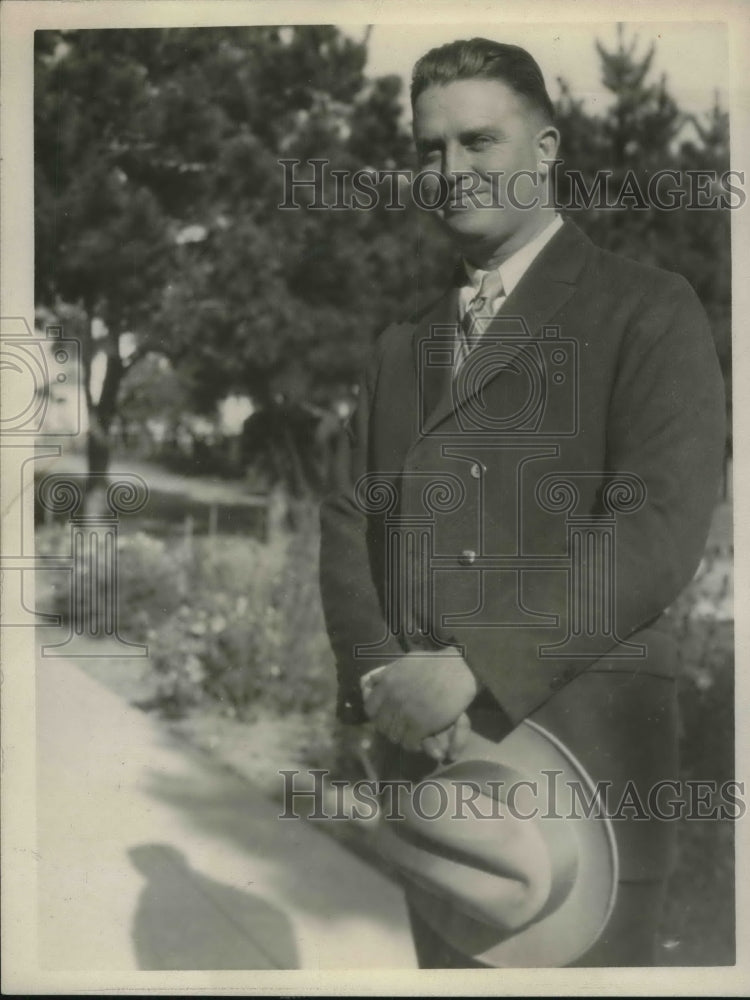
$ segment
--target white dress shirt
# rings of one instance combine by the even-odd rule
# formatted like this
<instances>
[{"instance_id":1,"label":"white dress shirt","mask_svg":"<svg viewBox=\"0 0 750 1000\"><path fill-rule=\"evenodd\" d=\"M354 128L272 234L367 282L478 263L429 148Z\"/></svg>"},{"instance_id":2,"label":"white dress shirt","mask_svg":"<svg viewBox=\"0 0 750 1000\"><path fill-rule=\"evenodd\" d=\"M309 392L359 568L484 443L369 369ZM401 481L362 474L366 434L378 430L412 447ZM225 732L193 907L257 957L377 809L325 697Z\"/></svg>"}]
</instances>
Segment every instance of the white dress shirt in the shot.
<instances>
[{"instance_id":1,"label":"white dress shirt","mask_svg":"<svg viewBox=\"0 0 750 1000\"><path fill-rule=\"evenodd\" d=\"M503 284L504 294L497 297L490 304L488 312L494 314L501 308L507 297L514 289L534 260L563 224L562 218L557 213L553 219L539 234L504 261L498 268ZM468 261L464 260L463 264L470 282L459 290L459 318L463 317L470 303L476 296L483 277L487 272L471 265Z\"/></svg>"}]
</instances>

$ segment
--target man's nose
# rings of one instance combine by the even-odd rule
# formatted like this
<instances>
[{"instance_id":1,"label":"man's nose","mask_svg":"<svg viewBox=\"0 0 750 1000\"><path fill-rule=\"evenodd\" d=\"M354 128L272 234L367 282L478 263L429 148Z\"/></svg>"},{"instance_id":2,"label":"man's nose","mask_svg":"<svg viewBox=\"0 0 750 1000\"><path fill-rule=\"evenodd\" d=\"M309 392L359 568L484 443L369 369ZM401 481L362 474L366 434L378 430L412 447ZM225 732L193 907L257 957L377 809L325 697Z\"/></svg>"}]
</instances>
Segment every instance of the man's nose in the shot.
<instances>
[{"instance_id":1,"label":"man's nose","mask_svg":"<svg viewBox=\"0 0 750 1000\"><path fill-rule=\"evenodd\" d=\"M459 144L451 144L446 147L443 158L443 173L451 189L455 186L460 175L472 172L472 166L470 157L465 149Z\"/></svg>"}]
</instances>

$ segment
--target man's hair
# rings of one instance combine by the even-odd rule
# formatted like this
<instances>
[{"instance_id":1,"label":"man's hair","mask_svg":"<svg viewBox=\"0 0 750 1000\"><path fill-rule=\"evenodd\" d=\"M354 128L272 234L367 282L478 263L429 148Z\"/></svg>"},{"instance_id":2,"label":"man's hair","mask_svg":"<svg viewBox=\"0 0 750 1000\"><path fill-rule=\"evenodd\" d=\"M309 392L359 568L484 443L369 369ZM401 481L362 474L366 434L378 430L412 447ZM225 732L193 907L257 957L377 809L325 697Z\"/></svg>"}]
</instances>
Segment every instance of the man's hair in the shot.
<instances>
[{"instance_id":1,"label":"man's hair","mask_svg":"<svg viewBox=\"0 0 750 1000\"><path fill-rule=\"evenodd\" d=\"M411 95L412 108L421 93L430 86L449 84L460 80L479 79L499 80L523 97L550 122L554 120L554 110L539 66L530 54L519 46L504 44L481 38L474 38L470 40L458 40L432 49L419 59L412 70Z\"/></svg>"}]
</instances>

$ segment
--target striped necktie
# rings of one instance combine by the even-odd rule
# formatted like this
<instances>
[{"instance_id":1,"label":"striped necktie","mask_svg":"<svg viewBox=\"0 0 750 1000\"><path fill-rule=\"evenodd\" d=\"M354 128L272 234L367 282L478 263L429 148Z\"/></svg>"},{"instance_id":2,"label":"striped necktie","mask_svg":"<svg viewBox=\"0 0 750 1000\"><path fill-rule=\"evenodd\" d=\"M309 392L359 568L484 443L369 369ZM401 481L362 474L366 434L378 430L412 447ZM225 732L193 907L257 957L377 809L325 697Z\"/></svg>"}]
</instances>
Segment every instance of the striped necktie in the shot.
<instances>
[{"instance_id":1,"label":"striped necktie","mask_svg":"<svg viewBox=\"0 0 750 1000\"><path fill-rule=\"evenodd\" d=\"M480 340L492 315L492 304L496 299L504 294L502 278L498 270L494 270L483 275L478 291L469 304L460 320L461 334L461 348L459 355L457 369L463 363Z\"/></svg>"}]
</instances>

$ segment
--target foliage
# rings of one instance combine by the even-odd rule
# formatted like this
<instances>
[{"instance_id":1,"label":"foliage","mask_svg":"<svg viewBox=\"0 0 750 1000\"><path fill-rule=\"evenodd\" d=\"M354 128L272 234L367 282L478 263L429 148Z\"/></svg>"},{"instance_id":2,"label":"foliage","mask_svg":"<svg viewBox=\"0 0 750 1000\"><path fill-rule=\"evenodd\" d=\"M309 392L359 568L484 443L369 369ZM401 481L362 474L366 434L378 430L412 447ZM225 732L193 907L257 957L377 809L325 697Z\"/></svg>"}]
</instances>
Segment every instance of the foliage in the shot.
<instances>
[{"instance_id":1,"label":"foliage","mask_svg":"<svg viewBox=\"0 0 750 1000\"><path fill-rule=\"evenodd\" d=\"M188 576L192 568L183 549L168 546L164 541L142 531L118 538L117 569L117 616L118 630L123 637L142 642L149 629L158 625L177 610L188 587ZM62 623L68 623L72 615L69 571L42 570L38 574L37 586L40 608L44 612L61 616ZM54 525L36 530L36 552L39 557L50 556L70 557L70 535L68 530ZM90 586L87 566L83 572L84 587Z\"/></svg>"},{"instance_id":2,"label":"foliage","mask_svg":"<svg viewBox=\"0 0 750 1000\"><path fill-rule=\"evenodd\" d=\"M392 166L405 160L408 141L400 122L399 79L368 80L365 75L366 47L329 26L288 27L42 32L36 34L35 134L36 138L36 294L38 307L67 320L76 311L76 335L82 340L92 437L91 467L106 469L108 437L117 410L128 403L121 383L148 350L162 352L174 362L194 410L209 413L220 398L235 390L252 395L263 406L279 397L327 403L348 391L374 332L389 319L393 304L408 297L409 273L400 263L404 234L399 213L278 211L283 194L280 158L325 157L341 168ZM91 392L91 359L101 349L107 356L107 374L100 398ZM138 347L123 358L122 336L137 335ZM104 336L96 343L91 333L94 317L103 323Z\"/></svg>"},{"instance_id":3,"label":"foliage","mask_svg":"<svg viewBox=\"0 0 750 1000\"><path fill-rule=\"evenodd\" d=\"M169 714L179 714L189 707L208 701L221 703L228 713L243 717L259 705L278 712L293 709L304 712L334 703L335 672L320 608L317 569L317 511L310 507L297 510L298 529L294 534L282 533L265 543L238 536L214 536L169 543L142 532L121 537L118 552L118 630L123 638L149 643L150 661L158 679L157 705ZM42 600L40 610L60 614L67 621L70 615L69 574L49 573L59 579L46 585L47 600ZM69 536L55 527L38 532L39 555L64 555Z\"/></svg>"},{"instance_id":4,"label":"foliage","mask_svg":"<svg viewBox=\"0 0 750 1000\"><path fill-rule=\"evenodd\" d=\"M689 209L691 183L687 171L708 170L722 174L729 169L729 115L717 104L703 116L696 117L682 112L669 92L665 77L652 82L651 71L655 45L639 56L637 36L627 41L620 25L618 46L610 52L597 43L603 82L612 95L613 101L604 113L591 113L563 81L555 115L562 135L561 153L564 163L558 174L558 193L561 204L569 202L571 193L570 171L580 171L588 191L593 189L597 172L611 171L608 187L615 199L630 172L643 192L658 170L683 171L680 183L669 183L686 194L682 206L671 210L625 198L625 210L600 207L577 209L573 216L598 245L649 264L683 274L694 287L708 313L725 379L729 380L731 366L730 211L724 207Z\"/></svg>"},{"instance_id":5,"label":"foliage","mask_svg":"<svg viewBox=\"0 0 750 1000\"><path fill-rule=\"evenodd\" d=\"M259 703L276 711L308 711L332 702L334 671L320 611L314 553L316 536L301 532L290 538L276 540L273 544L250 546L227 539L213 551L206 547L196 549L195 578L201 582L190 591L185 602L161 629L149 634L153 666L161 676L160 696L165 707L178 711L188 704L207 698L222 702L229 713L242 715Z\"/></svg>"},{"instance_id":6,"label":"foliage","mask_svg":"<svg viewBox=\"0 0 750 1000\"><path fill-rule=\"evenodd\" d=\"M680 779L722 783L734 778L734 632L731 602L732 559L725 551L709 548L694 580L670 610L668 618L678 647L681 668L678 687L680 712ZM734 824L731 820L683 821L677 825L677 863L670 879L662 925L662 964L677 965L730 964L734 963Z\"/></svg>"}]
</instances>

